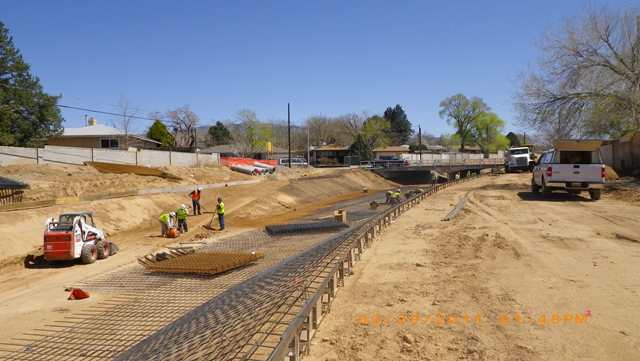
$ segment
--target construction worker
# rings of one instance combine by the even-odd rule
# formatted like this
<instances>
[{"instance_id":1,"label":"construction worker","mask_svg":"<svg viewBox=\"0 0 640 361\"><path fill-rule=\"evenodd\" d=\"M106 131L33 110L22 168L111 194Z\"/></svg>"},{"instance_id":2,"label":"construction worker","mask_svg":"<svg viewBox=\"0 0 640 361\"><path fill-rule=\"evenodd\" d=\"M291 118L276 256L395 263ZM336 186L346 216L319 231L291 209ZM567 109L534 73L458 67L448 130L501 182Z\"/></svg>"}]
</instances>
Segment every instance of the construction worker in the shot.
<instances>
[{"instance_id":1,"label":"construction worker","mask_svg":"<svg viewBox=\"0 0 640 361\"><path fill-rule=\"evenodd\" d=\"M194 217L196 214L196 210L198 215L201 215L200 202L202 188L198 186L198 188L190 193L191 199L192 199L193 213Z\"/></svg>"},{"instance_id":2,"label":"construction worker","mask_svg":"<svg viewBox=\"0 0 640 361\"><path fill-rule=\"evenodd\" d=\"M392 203L392 200L394 192L391 190L390 190L385 193L386 198L385 203L390 204Z\"/></svg>"},{"instance_id":3,"label":"construction worker","mask_svg":"<svg viewBox=\"0 0 640 361\"><path fill-rule=\"evenodd\" d=\"M183 204L176 210L176 214L178 230L182 233L184 233L188 232L187 217L188 213L186 204Z\"/></svg>"},{"instance_id":4,"label":"construction worker","mask_svg":"<svg viewBox=\"0 0 640 361\"><path fill-rule=\"evenodd\" d=\"M220 231L224 230L225 226L224 223L224 219L225 207L223 201L221 197L218 197L217 202L216 208L216 212L218 216L220 228Z\"/></svg>"},{"instance_id":5,"label":"construction worker","mask_svg":"<svg viewBox=\"0 0 640 361\"><path fill-rule=\"evenodd\" d=\"M161 224L161 236L165 237L169 229L170 228L174 226L174 217L177 215L173 212L169 212L171 213L164 213L160 215L159 220Z\"/></svg>"}]
</instances>

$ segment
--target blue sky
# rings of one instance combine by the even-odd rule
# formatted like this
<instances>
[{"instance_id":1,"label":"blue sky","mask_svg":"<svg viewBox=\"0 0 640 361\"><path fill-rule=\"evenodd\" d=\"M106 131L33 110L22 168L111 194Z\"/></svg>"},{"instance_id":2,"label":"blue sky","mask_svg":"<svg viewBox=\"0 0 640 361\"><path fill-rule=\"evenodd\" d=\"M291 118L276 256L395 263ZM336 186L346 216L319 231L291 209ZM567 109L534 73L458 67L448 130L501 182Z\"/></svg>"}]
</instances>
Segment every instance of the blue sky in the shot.
<instances>
[{"instance_id":1,"label":"blue sky","mask_svg":"<svg viewBox=\"0 0 640 361\"><path fill-rule=\"evenodd\" d=\"M424 131L439 134L452 131L438 115L438 104L444 98L459 92L469 96L480 96L508 123L507 130L518 130L512 104L519 74L537 62L536 43L549 28L560 24L564 17L577 15L588 5L633 6L633 1L534 0L530 1L236 1L17 1L3 0L0 18L9 28L17 45L48 92L62 95L61 104L114 111L119 98L125 95L142 116L188 104L199 116L202 123L230 119L239 109L250 108L262 119L286 119L286 104L291 101L293 122L301 125L306 117L316 114L333 116L349 112L382 113L386 107L398 103L403 106L415 128L421 123ZM82 126L85 112L64 110L65 126ZM135 123L135 131L144 131L149 122L141 121ZM109 124L112 118L97 115L99 120Z\"/></svg>"}]
</instances>

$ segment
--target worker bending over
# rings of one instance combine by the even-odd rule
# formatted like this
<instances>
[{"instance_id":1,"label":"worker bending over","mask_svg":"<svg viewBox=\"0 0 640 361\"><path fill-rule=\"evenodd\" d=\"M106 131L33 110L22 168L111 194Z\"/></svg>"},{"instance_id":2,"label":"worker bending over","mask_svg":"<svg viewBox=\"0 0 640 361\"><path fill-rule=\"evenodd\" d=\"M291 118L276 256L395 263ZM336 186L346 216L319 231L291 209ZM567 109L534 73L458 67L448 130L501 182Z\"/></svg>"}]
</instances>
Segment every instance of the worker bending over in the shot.
<instances>
[{"instance_id":1,"label":"worker bending over","mask_svg":"<svg viewBox=\"0 0 640 361\"><path fill-rule=\"evenodd\" d=\"M174 219L176 215L174 211L169 213L164 213L160 215L159 219L161 226L161 236L165 237L167 234L168 230L174 226Z\"/></svg>"},{"instance_id":2,"label":"worker bending over","mask_svg":"<svg viewBox=\"0 0 640 361\"><path fill-rule=\"evenodd\" d=\"M198 188L190 193L190 194L192 201L193 211L193 215L196 215L196 211L199 216L201 213L200 202L202 189L203 188L199 187Z\"/></svg>"},{"instance_id":3,"label":"worker bending over","mask_svg":"<svg viewBox=\"0 0 640 361\"><path fill-rule=\"evenodd\" d=\"M220 228L221 232L225 227L224 222L224 218L225 208L224 203L221 197L218 197L217 202L216 208L216 212L218 216Z\"/></svg>"},{"instance_id":4,"label":"worker bending over","mask_svg":"<svg viewBox=\"0 0 640 361\"><path fill-rule=\"evenodd\" d=\"M186 204L183 204L176 210L176 214L178 230L182 233L184 233L188 232L187 217L188 213Z\"/></svg>"}]
</instances>

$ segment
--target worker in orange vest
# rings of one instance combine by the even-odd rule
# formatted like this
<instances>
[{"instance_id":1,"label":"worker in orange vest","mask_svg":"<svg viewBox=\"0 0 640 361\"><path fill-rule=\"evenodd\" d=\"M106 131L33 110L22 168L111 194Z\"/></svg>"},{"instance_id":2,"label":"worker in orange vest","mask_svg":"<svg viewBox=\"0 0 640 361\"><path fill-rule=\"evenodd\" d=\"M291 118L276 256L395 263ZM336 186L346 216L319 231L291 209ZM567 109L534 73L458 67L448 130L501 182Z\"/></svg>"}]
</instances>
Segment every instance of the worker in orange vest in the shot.
<instances>
[{"instance_id":1,"label":"worker in orange vest","mask_svg":"<svg viewBox=\"0 0 640 361\"><path fill-rule=\"evenodd\" d=\"M193 210L193 214L195 217L197 211L197 215L201 215L201 210L200 203L202 187L198 187L198 188L190 193L190 194L192 201Z\"/></svg>"}]
</instances>

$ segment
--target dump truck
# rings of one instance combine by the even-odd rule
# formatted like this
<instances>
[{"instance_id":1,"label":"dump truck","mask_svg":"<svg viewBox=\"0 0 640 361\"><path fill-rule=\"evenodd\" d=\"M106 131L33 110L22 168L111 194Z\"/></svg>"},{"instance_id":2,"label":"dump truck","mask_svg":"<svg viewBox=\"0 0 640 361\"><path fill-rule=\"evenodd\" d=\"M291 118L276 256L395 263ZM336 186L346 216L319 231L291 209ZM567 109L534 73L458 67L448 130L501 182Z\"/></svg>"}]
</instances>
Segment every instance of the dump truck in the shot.
<instances>
[{"instance_id":1,"label":"dump truck","mask_svg":"<svg viewBox=\"0 0 640 361\"><path fill-rule=\"evenodd\" d=\"M525 145L523 146L515 147L511 147L505 155L505 171L508 173L514 171L520 170L531 171L534 167L536 158L533 152L533 145Z\"/></svg>"}]
</instances>

